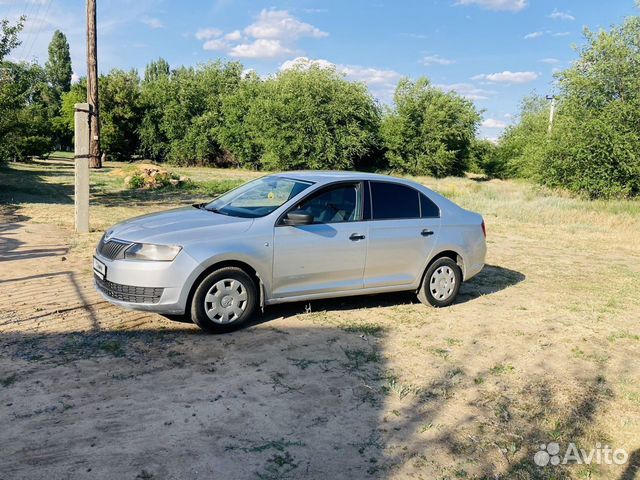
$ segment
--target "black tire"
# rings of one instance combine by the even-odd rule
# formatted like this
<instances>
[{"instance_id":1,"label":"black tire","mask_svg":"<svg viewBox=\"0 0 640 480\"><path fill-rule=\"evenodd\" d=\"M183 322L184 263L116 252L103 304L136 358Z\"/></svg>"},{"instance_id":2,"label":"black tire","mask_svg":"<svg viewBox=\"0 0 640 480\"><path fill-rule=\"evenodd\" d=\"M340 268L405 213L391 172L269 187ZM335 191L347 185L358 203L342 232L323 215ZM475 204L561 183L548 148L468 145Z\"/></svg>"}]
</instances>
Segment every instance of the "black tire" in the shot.
<instances>
[{"instance_id":1,"label":"black tire","mask_svg":"<svg viewBox=\"0 0 640 480\"><path fill-rule=\"evenodd\" d=\"M439 308L451 305L455 300L462 282L462 271L455 261L448 257L443 257L436 260L428 267L417 295L421 303ZM454 279L453 286L449 280L453 277ZM435 284L441 280L443 281L442 285Z\"/></svg>"},{"instance_id":2,"label":"black tire","mask_svg":"<svg viewBox=\"0 0 640 480\"><path fill-rule=\"evenodd\" d=\"M210 333L227 333L243 327L251 320L257 306L258 300L256 285L251 277L243 270L237 267L225 267L212 272L203 279L197 287L192 298L190 311L193 322L203 330ZM206 296L213 288L218 292L216 285L226 280L224 287L229 289L229 295L223 295L216 301L219 303L207 302L212 308L208 311L222 315L215 320L208 315L205 306ZM232 290L231 280L239 283L243 288ZM243 310L238 316L231 310L234 306ZM231 298L229 305L224 305L225 297ZM238 300L243 297L242 292L246 292L246 300ZM234 315L226 321L224 315Z\"/></svg>"}]
</instances>

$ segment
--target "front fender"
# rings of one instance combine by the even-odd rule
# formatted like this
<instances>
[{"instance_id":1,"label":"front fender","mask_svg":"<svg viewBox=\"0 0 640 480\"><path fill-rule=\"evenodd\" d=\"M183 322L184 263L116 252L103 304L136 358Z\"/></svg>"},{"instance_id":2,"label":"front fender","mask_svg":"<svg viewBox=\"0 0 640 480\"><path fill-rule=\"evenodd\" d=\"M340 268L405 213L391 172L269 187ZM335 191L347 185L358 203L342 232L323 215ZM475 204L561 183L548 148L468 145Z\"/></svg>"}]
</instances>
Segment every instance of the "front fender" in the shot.
<instances>
[{"instance_id":1,"label":"front fender","mask_svg":"<svg viewBox=\"0 0 640 480\"><path fill-rule=\"evenodd\" d=\"M198 278L206 271L218 264L231 261L244 263L254 270L257 274L264 286L264 295L268 297L271 291L273 250L273 240L267 236L258 236L255 235L231 241L207 243L203 242L187 247L187 253L197 261L198 267L187 277L180 296L186 306L189 294Z\"/></svg>"}]
</instances>

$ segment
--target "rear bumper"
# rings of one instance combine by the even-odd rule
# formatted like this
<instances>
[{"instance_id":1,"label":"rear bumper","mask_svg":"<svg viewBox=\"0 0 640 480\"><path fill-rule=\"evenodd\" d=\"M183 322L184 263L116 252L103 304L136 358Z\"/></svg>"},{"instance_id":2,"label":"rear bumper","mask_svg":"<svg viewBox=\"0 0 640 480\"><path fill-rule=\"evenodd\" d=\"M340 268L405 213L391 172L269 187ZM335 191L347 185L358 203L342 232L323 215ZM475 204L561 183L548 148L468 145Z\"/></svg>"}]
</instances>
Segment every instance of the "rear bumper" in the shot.
<instances>
[{"instance_id":1,"label":"rear bumper","mask_svg":"<svg viewBox=\"0 0 640 480\"><path fill-rule=\"evenodd\" d=\"M467 281L477 275L483 268L485 264L486 250L486 242L484 238L480 239L472 247L464 266L464 281Z\"/></svg>"}]
</instances>

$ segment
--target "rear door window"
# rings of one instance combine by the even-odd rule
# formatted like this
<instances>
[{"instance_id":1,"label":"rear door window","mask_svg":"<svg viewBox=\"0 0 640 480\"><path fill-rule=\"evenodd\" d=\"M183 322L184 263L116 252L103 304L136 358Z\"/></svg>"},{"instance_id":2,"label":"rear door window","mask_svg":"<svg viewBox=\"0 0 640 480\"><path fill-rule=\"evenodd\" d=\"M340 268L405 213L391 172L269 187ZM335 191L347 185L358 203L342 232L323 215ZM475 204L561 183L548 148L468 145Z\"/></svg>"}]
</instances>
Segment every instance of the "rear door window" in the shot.
<instances>
[{"instance_id":1,"label":"rear door window","mask_svg":"<svg viewBox=\"0 0 640 480\"><path fill-rule=\"evenodd\" d=\"M396 183L386 182L377 182L373 181L369 183L371 187L372 217L375 220L406 219L420 218L420 195L418 191L410 187Z\"/></svg>"}]
</instances>

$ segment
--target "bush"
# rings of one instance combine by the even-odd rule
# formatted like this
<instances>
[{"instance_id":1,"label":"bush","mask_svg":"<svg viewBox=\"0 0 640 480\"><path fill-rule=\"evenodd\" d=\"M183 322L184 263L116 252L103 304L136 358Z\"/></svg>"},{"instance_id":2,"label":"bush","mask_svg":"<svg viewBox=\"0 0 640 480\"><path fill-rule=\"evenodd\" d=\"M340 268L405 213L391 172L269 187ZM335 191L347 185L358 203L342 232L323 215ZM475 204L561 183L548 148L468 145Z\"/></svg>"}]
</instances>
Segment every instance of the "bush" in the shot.
<instances>
[{"instance_id":1,"label":"bush","mask_svg":"<svg viewBox=\"0 0 640 480\"><path fill-rule=\"evenodd\" d=\"M498 157L506 162L508 174L534 179L545 185L564 188L590 198L627 197L640 195L640 77L640 17L630 17L620 26L596 33L585 31L587 42L579 51L580 58L572 67L558 74L559 86L559 101L552 133L547 134L548 116L548 102L538 96L525 99L519 124L506 130L499 143Z\"/></svg>"},{"instance_id":2,"label":"bush","mask_svg":"<svg viewBox=\"0 0 640 480\"><path fill-rule=\"evenodd\" d=\"M382 135L387 151L386 156L391 167L398 171L415 175L432 175L438 177L450 175L463 175L468 166L470 150L480 121L480 116L472 102L452 92L447 93L431 85L428 79L423 77L414 82L407 79L401 80L394 95L395 109L386 115L382 125Z\"/></svg>"},{"instance_id":3,"label":"bush","mask_svg":"<svg viewBox=\"0 0 640 480\"><path fill-rule=\"evenodd\" d=\"M226 127L223 137L230 151L247 166L254 166L268 170L315 169L352 169L363 164L380 143L378 136L380 113L377 105L364 84L348 82L332 68L321 67L312 63L302 63L262 82L255 77L247 79L246 87L240 89L225 103L225 114L232 127Z\"/></svg>"},{"instance_id":4,"label":"bush","mask_svg":"<svg viewBox=\"0 0 640 480\"><path fill-rule=\"evenodd\" d=\"M507 164L502 157L498 155L498 149L495 144L488 140L475 140L472 144L470 150L469 170L473 173L482 174L489 178L505 178L509 176L508 171Z\"/></svg>"},{"instance_id":5,"label":"bush","mask_svg":"<svg viewBox=\"0 0 640 480\"><path fill-rule=\"evenodd\" d=\"M532 95L523 100L519 117L519 122L515 125L508 127L500 138L494 160L494 168L499 171L501 178L514 177L540 179L543 161L547 147L548 135L549 102L543 97Z\"/></svg>"},{"instance_id":6,"label":"bush","mask_svg":"<svg viewBox=\"0 0 640 480\"><path fill-rule=\"evenodd\" d=\"M544 159L541 178L545 184L564 187L592 198L638 196L640 190L640 17L630 17L620 26L596 33L585 31L587 43L580 51L580 60L559 75L561 103L558 112L558 119Z\"/></svg>"}]
</instances>

